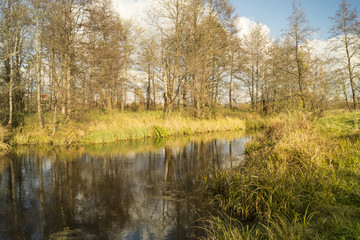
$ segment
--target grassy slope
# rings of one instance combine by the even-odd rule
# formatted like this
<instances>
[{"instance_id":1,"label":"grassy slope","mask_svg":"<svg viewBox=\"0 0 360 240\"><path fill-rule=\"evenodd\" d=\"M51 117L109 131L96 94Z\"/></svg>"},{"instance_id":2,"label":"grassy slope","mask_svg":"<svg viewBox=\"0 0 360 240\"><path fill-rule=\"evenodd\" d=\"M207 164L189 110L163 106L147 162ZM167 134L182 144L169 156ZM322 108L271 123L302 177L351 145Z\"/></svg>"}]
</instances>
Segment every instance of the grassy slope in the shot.
<instances>
[{"instance_id":1,"label":"grassy slope","mask_svg":"<svg viewBox=\"0 0 360 240\"><path fill-rule=\"evenodd\" d=\"M358 128L360 113L344 114L335 113L316 120L309 120L309 117L302 115L284 117L282 121L277 120L272 122L266 132L259 138L247 146L249 157L246 163L237 169L224 172L214 173L214 178L205 178L209 193L213 196L212 202L222 217L213 217L209 222L208 238L219 239L358 239L360 234L360 136Z\"/></svg>"},{"instance_id":2,"label":"grassy slope","mask_svg":"<svg viewBox=\"0 0 360 240\"><path fill-rule=\"evenodd\" d=\"M36 120L36 115L32 115L25 118L24 123L14 130L12 136L10 143L14 145L19 144L48 144L52 143L58 145L70 143L107 143L125 140L131 140L147 138L172 136L175 135L188 135L198 133L224 131L245 129L245 121L237 116L232 116L223 114L216 118L204 119L200 120L177 113L173 114L168 118L164 120L162 112L158 111L140 112L127 112L123 113L117 112L108 112L92 111L83 115L81 119L73 120L59 119L58 129L53 139L51 138L52 126L52 114L45 114L44 119L45 125L45 129L39 129Z\"/></svg>"}]
</instances>

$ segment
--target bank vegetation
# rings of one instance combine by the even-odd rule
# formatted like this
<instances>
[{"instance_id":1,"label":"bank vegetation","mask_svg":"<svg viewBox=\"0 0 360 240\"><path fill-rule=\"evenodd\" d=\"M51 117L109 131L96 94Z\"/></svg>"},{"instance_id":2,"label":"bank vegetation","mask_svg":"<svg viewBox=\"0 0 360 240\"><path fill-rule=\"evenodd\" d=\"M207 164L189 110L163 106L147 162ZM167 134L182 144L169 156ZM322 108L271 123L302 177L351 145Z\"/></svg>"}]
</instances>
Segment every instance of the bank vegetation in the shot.
<instances>
[{"instance_id":1,"label":"bank vegetation","mask_svg":"<svg viewBox=\"0 0 360 240\"><path fill-rule=\"evenodd\" d=\"M360 221L359 217L360 209L360 190L357 182L360 176L360 134L359 134L360 113L345 114L337 111L332 112L321 118L317 118L304 114L287 115L270 121L267 130L248 144L246 148L248 154L245 163L238 168L215 172L204 180L213 206L217 210L213 217L206 221L207 231L207 238L214 239L356 239L360 234Z\"/></svg>"}]
</instances>

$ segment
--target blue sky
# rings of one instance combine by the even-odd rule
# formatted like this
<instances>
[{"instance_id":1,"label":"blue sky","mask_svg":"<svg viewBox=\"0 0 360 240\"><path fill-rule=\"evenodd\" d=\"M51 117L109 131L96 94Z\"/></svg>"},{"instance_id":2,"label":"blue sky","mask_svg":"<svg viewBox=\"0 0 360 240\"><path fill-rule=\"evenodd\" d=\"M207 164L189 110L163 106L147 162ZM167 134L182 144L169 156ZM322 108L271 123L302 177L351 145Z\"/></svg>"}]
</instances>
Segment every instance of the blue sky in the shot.
<instances>
[{"instance_id":1,"label":"blue sky","mask_svg":"<svg viewBox=\"0 0 360 240\"><path fill-rule=\"evenodd\" d=\"M288 23L287 19L292 11L291 0L233 0L236 12L239 16L246 17L257 22L261 22L269 27L273 38L277 38L281 36L281 30L287 28ZM298 0L297 2L301 4L305 12L310 25L315 28L321 28L314 37L323 40L327 40L330 36L329 31L331 27L332 23L329 17L335 16L335 12L339 9L340 0ZM356 7L359 12L360 6L360 0L347 0L351 3L352 7Z\"/></svg>"}]
</instances>

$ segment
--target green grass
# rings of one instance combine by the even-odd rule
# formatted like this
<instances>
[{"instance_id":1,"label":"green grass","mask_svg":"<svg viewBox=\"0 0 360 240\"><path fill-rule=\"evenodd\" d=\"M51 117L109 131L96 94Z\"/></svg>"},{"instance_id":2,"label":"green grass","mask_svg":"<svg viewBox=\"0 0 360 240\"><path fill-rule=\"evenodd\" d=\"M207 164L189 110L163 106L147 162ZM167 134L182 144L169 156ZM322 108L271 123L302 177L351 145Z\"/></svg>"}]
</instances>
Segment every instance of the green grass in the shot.
<instances>
[{"instance_id":1,"label":"green grass","mask_svg":"<svg viewBox=\"0 0 360 240\"><path fill-rule=\"evenodd\" d=\"M343 114L345 113L341 113L337 112L332 112L321 118L317 120L317 123L323 132L329 134L333 136L347 136L359 134L360 128L360 114L359 112L351 113Z\"/></svg>"},{"instance_id":2,"label":"green grass","mask_svg":"<svg viewBox=\"0 0 360 240\"><path fill-rule=\"evenodd\" d=\"M174 113L165 119L161 111L131 112L125 112L123 113L116 111L109 112L105 111L91 111L85 113L73 120L68 120L60 115L57 133L51 139L51 135L53 126L52 121L53 117L51 113L44 114L44 129L39 129L36 116L35 114L25 117L23 123L13 130L10 142L13 145L36 144L47 144L62 145L70 143L82 143L86 144L97 143L107 143L148 138L162 138L170 136L177 136L211 132L245 130L245 120L239 115L220 114L215 117L204 119L197 119L187 114Z\"/></svg>"},{"instance_id":3,"label":"green grass","mask_svg":"<svg viewBox=\"0 0 360 240\"><path fill-rule=\"evenodd\" d=\"M221 216L228 216L220 221L216 214L209 219L211 223L206 237L214 239L360 239L360 143L357 125L359 114L355 113L347 114L327 115L320 119L313 120L310 115L298 114L269 121L269 126L263 134L247 146L248 157L244 164L236 169L213 173L205 178L205 185L211 197L211 203L215 209L220 209Z\"/></svg>"}]
</instances>

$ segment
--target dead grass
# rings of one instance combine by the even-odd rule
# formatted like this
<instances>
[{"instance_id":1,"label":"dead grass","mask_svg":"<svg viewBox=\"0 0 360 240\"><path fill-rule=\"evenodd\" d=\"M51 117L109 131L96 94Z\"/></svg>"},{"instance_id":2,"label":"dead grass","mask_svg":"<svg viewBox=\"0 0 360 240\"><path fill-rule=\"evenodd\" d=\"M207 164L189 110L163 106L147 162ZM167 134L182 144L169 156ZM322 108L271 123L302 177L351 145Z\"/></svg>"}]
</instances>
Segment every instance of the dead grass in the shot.
<instances>
[{"instance_id":1,"label":"dead grass","mask_svg":"<svg viewBox=\"0 0 360 240\"><path fill-rule=\"evenodd\" d=\"M228 131L245 130L245 120L239 116L220 115L215 118L201 119L194 118L186 114L174 113L170 116L164 119L162 111L132 112L123 112L114 111L110 112L98 111L92 111L84 113L83 117L76 120L67 120L63 118L59 118L58 129L53 138L51 138L52 126L52 114L44 114L44 129L39 129L36 120L36 116L32 115L25 118L24 124L14 129L10 143L14 145L33 144L47 144L62 145L72 143L108 143L129 140L135 140L147 138L161 138L169 136L177 136L211 132Z\"/></svg>"}]
</instances>

